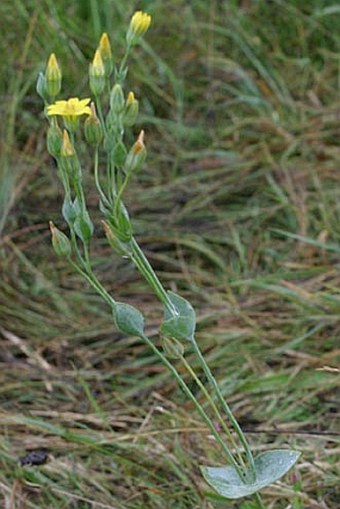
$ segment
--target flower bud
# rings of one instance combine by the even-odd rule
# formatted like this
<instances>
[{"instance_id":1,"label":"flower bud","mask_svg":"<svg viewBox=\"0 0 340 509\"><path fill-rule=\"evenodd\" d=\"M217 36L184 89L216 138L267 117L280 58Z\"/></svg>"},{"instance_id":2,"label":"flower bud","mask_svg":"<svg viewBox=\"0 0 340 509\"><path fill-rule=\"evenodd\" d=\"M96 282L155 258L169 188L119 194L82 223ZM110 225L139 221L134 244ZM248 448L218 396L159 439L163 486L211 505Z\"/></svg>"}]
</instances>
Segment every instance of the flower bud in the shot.
<instances>
[{"instance_id":1,"label":"flower bud","mask_svg":"<svg viewBox=\"0 0 340 509\"><path fill-rule=\"evenodd\" d=\"M165 354L167 358L177 359L183 356L185 350L184 345L175 338L162 335L161 336L161 344Z\"/></svg>"},{"instance_id":2,"label":"flower bud","mask_svg":"<svg viewBox=\"0 0 340 509\"><path fill-rule=\"evenodd\" d=\"M38 94L44 101L46 103L48 99L48 96L46 88L46 80L45 76L41 71L38 76L37 82L36 85L36 90Z\"/></svg>"},{"instance_id":3,"label":"flower bud","mask_svg":"<svg viewBox=\"0 0 340 509\"><path fill-rule=\"evenodd\" d=\"M94 57L92 62L89 67L89 82L92 93L96 96L100 95L103 91L105 86L105 69L100 50L97 49Z\"/></svg>"},{"instance_id":4,"label":"flower bud","mask_svg":"<svg viewBox=\"0 0 340 509\"><path fill-rule=\"evenodd\" d=\"M136 100L133 92L129 92L126 102L123 121L125 126L130 127L135 123L138 114L139 106L138 100Z\"/></svg>"},{"instance_id":5,"label":"flower bud","mask_svg":"<svg viewBox=\"0 0 340 509\"><path fill-rule=\"evenodd\" d=\"M130 45L137 42L144 34L148 29L150 25L151 21L151 16L141 11L136 11L132 17L130 23L128 31L126 36L127 44Z\"/></svg>"},{"instance_id":6,"label":"flower bud","mask_svg":"<svg viewBox=\"0 0 340 509\"><path fill-rule=\"evenodd\" d=\"M104 66L105 70L105 74L107 78L110 76L113 70L113 62L111 46L109 38L107 33L103 33L100 40L99 44L99 48Z\"/></svg>"},{"instance_id":7,"label":"flower bud","mask_svg":"<svg viewBox=\"0 0 340 509\"><path fill-rule=\"evenodd\" d=\"M55 226L51 220L49 224L52 236L52 245L55 252L59 257L70 257L71 253L71 245L69 240L66 235L57 228Z\"/></svg>"},{"instance_id":8,"label":"flower bud","mask_svg":"<svg viewBox=\"0 0 340 509\"><path fill-rule=\"evenodd\" d=\"M54 158L58 158L61 153L61 149L63 142L63 134L61 130L58 125L58 123L55 117L52 117L50 126L47 131L47 147L48 151Z\"/></svg>"},{"instance_id":9,"label":"flower bud","mask_svg":"<svg viewBox=\"0 0 340 509\"><path fill-rule=\"evenodd\" d=\"M66 172L70 179L73 179L79 176L80 172L80 166L78 158L74 147L69 138L68 132L64 128L63 135L63 139L61 148L60 153L60 157L59 161L61 169Z\"/></svg>"},{"instance_id":10,"label":"flower bud","mask_svg":"<svg viewBox=\"0 0 340 509\"><path fill-rule=\"evenodd\" d=\"M115 84L112 89L111 91L110 98L110 106L111 110L114 115L119 115L124 109L124 96L122 88L119 84Z\"/></svg>"},{"instance_id":11,"label":"flower bud","mask_svg":"<svg viewBox=\"0 0 340 509\"><path fill-rule=\"evenodd\" d=\"M139 170L145 160L147 152L146 153L146 148L144 144L144 131L142 130L139 135L137 140L130 150L126 158L124 166L126 173L133 173Z\"/></svg>"},{"instance_id":12,"label":"flower bud","mask_svg":"<svg viewBox=\"0 0 340 509\"><path fill-rule=\"evenodd\" d=\"M119 239L116 234L115 230L111 224L105 221L102 221L103 228L108 241L114 252L120 256L130 256L132 251L129 242L124 242Z\"/></svg>"},{"instance_id":13,"label":"flower bud","mask_svg":"<svg viewBox=\"0 0 340 509\"><path fill-rule=\"evenodd\" d=\"M61 89L61 84L62 74L58 63L56 57L54 53L52 53L49 58L47 66L45 73L46 85L46 91L48 95L52 98L58 95Z\"/></svg>"},{"instance_id":14,"label":"flower bud","mask_svg":"<svg viewBox=\"0 0 340 509\"><path fill-rule=\"evenodd\" d=\"M82 210L77 217L74 223L74 229L79 238L85 243L87 244L90 240L93 234L94 229L93 224L87 211L88 210Z\"/></svg>"},{"instance_id":15,"label":"flower bud","mask_svg":"<svg viewBox=\"0 0 340 509\"><path fill-rule=\"evenodd\" d=\"M103 137L103 130L99 119L97 116L95 106L93 102L90 104L91 110L91 115L88 116L84 124L84 132L86 141L90 144L97 146L101 141Z\"/></svg>"}]
</instances>

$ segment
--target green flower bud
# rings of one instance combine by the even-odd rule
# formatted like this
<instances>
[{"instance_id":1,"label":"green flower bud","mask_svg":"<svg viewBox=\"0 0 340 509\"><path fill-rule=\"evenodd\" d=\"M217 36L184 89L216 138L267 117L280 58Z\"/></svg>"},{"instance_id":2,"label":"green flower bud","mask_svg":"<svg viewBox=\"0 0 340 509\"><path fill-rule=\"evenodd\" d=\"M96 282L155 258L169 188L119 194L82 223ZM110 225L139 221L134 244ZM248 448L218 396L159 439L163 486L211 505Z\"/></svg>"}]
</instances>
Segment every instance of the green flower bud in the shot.
<instances>
[{"instance_id":1,"label":"green flower bud","mask_svg":"<svg viewBox=\"0 0 340 509\"><path fill-rule=\"evenodd\" d=\"M117 235L114 227L109 223L105 221L102 221L103 228L108 241L113 250L120 256L130 256L132 251L129 242L124 242L120 240Z\"/></svg>"},{"instance_id":2,"label":"green flower bud","mask_svg":"<svg viewBox=\"0 0 340 509\"><path fill-rule=\"evenodd\" d=\"M55 117L51 118L51 123L47 131L47 147L48 151L54 158L58 158L60 156L63 139L63 134L61 130L58 125L58 123Z\"/></svg>"},{"instance_id":3,"label":"green flower bud","mask_svg":"<svg viewBox=\"0 0 340 509\"><path fill-rule=\"evenodd\" d=\"M128 95L125 107L123 122L125 126L130 127L135 123L138 114L139 106L138 100L136 100L134 95L132 91Z\"/></svg>"},{"instance_id":4,"label":"green flower bud","mask_svg":"<svg viewBox=\"0 0 340 509\"><path fill-rule=\"evenodd\" d=\"M123 91L121 86L119 84L115 84L111 91L110 98L110 107L112 112L116 115L118 115L122 113L124 109L125 104Z\"/></svg>"},{"instance_id":5,"label":"green flower bud","mask_svg":"<svg viewBox=\"0 0 340 509\"><path fill-rule=\"evenodd\" d=\"M36 90L38 94L44 101L45 102L47 102L48 98L48 96L46 88L46 79L43 73L41 71L38 76L37 82L36 85Z\"/></svg>"},{"instance_id":6,"label":"green flower bud","mask_svg":"<svg viewBox=\"0 0 340 509\"><path fill-rule=\"evenodd\" d=\"M100 50L97 49L93 60L90 64L89 71L89 82L92 93L96 96L100 95L103 91L105 86L105 69Z\"/></svg>"},{"instance_id":7,"label":"green flower bud","mask_svg":"<svg viewBox=\"0 0 340 509\"><path fill-rule=\"evenodd\" d=\"M66 235L57 228L55 226L51 220L49 224L52 236L52 245L55 252L59 257L70 257L71 253L71 245L69 240Z\"/></svg>"},{"instance_id":8,"label":"green flower bud","mask_svg":"<svg viewBox=\"0 0 340 509\"><path fill-rule=\"evenodd\" d=\"M58 95L61 89L61 82L62 76L60 68L54 53L52 53L49 58L49 59L45 73L46 85L46 91L48 95L52 98Z\"/></svg>"},{"instance_id":9,"label":"green flower bud","mask_svg":"<svg viewBox=\"0 0 340 509\"><path fill-rule=\"evenodd\" d=\"M130 150L127 156L124 164L124 168L127 173L133 173L139 170L145 160L147 152L146 153L146 148L144 144L144 132L142 129L137 140Z\"/></svg>"},{"instance_id":10,"label":"green flower bud","mask_svg":"<svg viewBox=\"0 0 340 509\"><path fill-rule=\"evenodd\" d=\"M63 139L61 148L60 153L59 163L61 170L65 172L71 180L80 176L80 164L74 147L69 138L68 132L64 128L63 135Z\"/></svg>"},{"instance_id":11,"label":"green flower bud","mask_svg":"<svg viewBox=\"0 0 340 509\"><path fill-rule=\"evenodd\" d=\"M87 118L84 124L84 132L86 141L90 144L97 146L101 141L103 137L103 130L99 119L97 116L95 106L93 102L91 104L91 115L87 117Z\"/></svg>"},{"instance_id":12,"label":"green flower bud","mask_svg":"<svg viewBox=\"0 0 340 509\"><path fill-rule=\"evenodd\" d=\"M99 48L104 66L106 75L108 78L111 74L113 70L113 65L112 52L109 38L107 34L108 33L103 33L100 40L99 44Z\"/></svg>"},{"instance_id":13,"label":"green flower bud","mask_svg":"<svg viewBox=\"0 0 340 509\"><path fill-rule=\"evenodd\" d=\"M85 243L89 242L93 234L94 229L93 224L87 211L88 210L83 210L77 217L74 224L74 229L79 238Z\"/></svg>"},{"instance_id":14,"label":"green flower bud","mask_svg":"<svg viewBox=\"0 0 340 509\"><path fill-rule=\"evenodd\" d=\"M163 349L166 356L173 359L176 359L181 358L184 352L184 345L181 343L176 339L172 337L167 337L163 335L161 335L161 344Z\"/></svg>"}]
</instances>

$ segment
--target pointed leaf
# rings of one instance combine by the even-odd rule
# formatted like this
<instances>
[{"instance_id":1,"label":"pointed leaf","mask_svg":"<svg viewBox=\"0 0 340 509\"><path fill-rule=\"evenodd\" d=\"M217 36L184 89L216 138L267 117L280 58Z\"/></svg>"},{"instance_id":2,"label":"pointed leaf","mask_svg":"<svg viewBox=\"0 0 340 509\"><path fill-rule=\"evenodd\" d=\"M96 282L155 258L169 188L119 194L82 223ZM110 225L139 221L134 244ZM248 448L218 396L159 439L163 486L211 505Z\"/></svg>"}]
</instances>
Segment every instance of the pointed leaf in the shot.
<instances>
[{"instance_id":1,"label":"pointed leaf","mask_svg":"<svg viewBox=\"0 0 340 509\"><path fill-rule=\"evenodd\" d=\"M229 499L237 499L254 493L278 480L289 471L289 470L297 461L301 453L293 450L275 450L262 453L254 460L256 471L256 482L249 484L244 483L234 468L229 466L225 467L201 467L202 474L210 486L214 488L217 493L222 496Z\"/></svg>"}]
</instances>

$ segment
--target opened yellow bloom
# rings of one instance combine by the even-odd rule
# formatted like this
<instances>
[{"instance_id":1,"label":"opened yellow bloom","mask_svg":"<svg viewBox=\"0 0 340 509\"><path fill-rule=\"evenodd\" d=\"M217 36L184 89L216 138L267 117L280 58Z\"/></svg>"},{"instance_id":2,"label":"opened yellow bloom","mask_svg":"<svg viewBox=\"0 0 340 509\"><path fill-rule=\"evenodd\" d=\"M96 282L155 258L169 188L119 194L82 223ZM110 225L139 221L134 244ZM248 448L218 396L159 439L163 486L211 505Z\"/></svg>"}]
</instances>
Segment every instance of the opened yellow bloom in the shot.
<instances>
[{"instance_id":1,"label":"opened yellow bloom","mask_svg":"<svg viewBox=\"0 0 340 509\"><path fill-rule=\"evenodd\" d=\"M80 116L84 114L91 115L91 110L88 105L91 99L89 98L83 99L81 100L77 98L71 98L67 100L61 100L57 101L53 104L47 107L47 112L49 116L59 115L65 118L76 117Z\"/></svg>"}]
</instances>

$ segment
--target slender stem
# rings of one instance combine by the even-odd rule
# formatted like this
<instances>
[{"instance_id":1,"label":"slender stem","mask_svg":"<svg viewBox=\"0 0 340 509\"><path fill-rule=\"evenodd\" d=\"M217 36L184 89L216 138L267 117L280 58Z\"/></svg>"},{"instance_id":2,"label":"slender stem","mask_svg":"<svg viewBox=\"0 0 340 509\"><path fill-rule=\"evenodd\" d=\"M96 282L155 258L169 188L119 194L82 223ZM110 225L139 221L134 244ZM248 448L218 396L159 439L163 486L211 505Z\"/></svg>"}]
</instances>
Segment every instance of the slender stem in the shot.
<instances>
[{"instance_id":1,"label":"slender stem","mask_svg":"<svg viewBox=\"0 0 340 509\"><path fill-rule=\"evenodd\" d=\"M95 149L94 158L94 174L95 182L96 186L104 205L108 205L108 201L106 196L102 189L99 178L98 165L99 167L99 154L98 145Z\"/></svg>"},{"instance_id":2,"label":"slender stem","mask_svg":"<svg viewBox=\"0 0 340 509\"><path fill-rule=\"evenodd\" d=\"M241 454L239 453L237 444L228 427L222 417L219 411L210 395L204 385L198 377L195 372L183 356L182 355L181 360L185 367L197 384L209 403L221 425L224 431L228 437L238 456L239 461L242 467L242 468L246 468ZM237 464L235 461L233 464L235 469Z\"/></svg>"},{"instance_id":3,"label":"slender stem","mask_svg":"<svg viewBox=\"0 0 340 509\"><path fill-rule=\"evenodd\" d=\"M114 211L114 216L117 217L118 212L121 199L122 196L130 180L131 174L128 174L125 178L115 198Z\"/></svg>"},{"instance_id":4,"label":"slender stem","mask_svg":"<svg viewBox=\"0 0 340 509\"><path fill-rule=\"evenodd\" d=\"M101 284L91 270L90 274L86 272L80 267L69 257L69 262L76 271L83 276L86 280L100 295L106 302L110 307L115 307L116 302Z\"/></svg>"},{"instance_id":5,"label":"slender stem","mask_svg":"<svg viewBox=\"0 0 340 509\"><path fill-rule=\"evenodd\" d=\"M229 406L226 402L216 381L212 373L203 356L195 339L194 339L192 343L196 354L205 373L214 390L221 405L229 419L233 427L241 442L245 452L252 472L255 480L256 475L256 471L253 456L250 449L249 445L242 431Z\"/></svg>"},{"instance_id":6,"label":"slender stem","mask_svg":"<svg viewBox=\"0 0 340 509\"><path fill-rule=\"evenodd\" d=\"M256 500L258 504L258 509L266 509L266 507L263 502L261 496L257 491L254 495Z\"/></svg>"},{"instance_id":7,"label":"slender stem","mask_svg":"<svg viewBox=\"0 0 340 509\"><path fill-rule=\"evenodd\" d=\"M167 309L172 316L176 316L178 315L177 311L170 300L165 290L159 280L153 269L138 244L134 238L131 239L132 253L130 258L147 281L156 294L159 299Z\"/></svg>"},{"instance_id":8,"label":"slender stem","mask_svg":"<svg viewBox=\"0 0 340 509\"><path fill-rule=\"evenodd\" d=\"M222 448L227 457L230 462L234 467L238 473L241 479L243 479L242 470L235 460L233 456L226 445L221 438L215 427L213 423L193 394L176 369L162 353L153 343L147 336L143 335L141 337L148 345L158 357L166 366L172 373L176 379L178 383L185 393L195 406L197 410L210 429L215 438Z\"/></svg>"}]
</instances>

